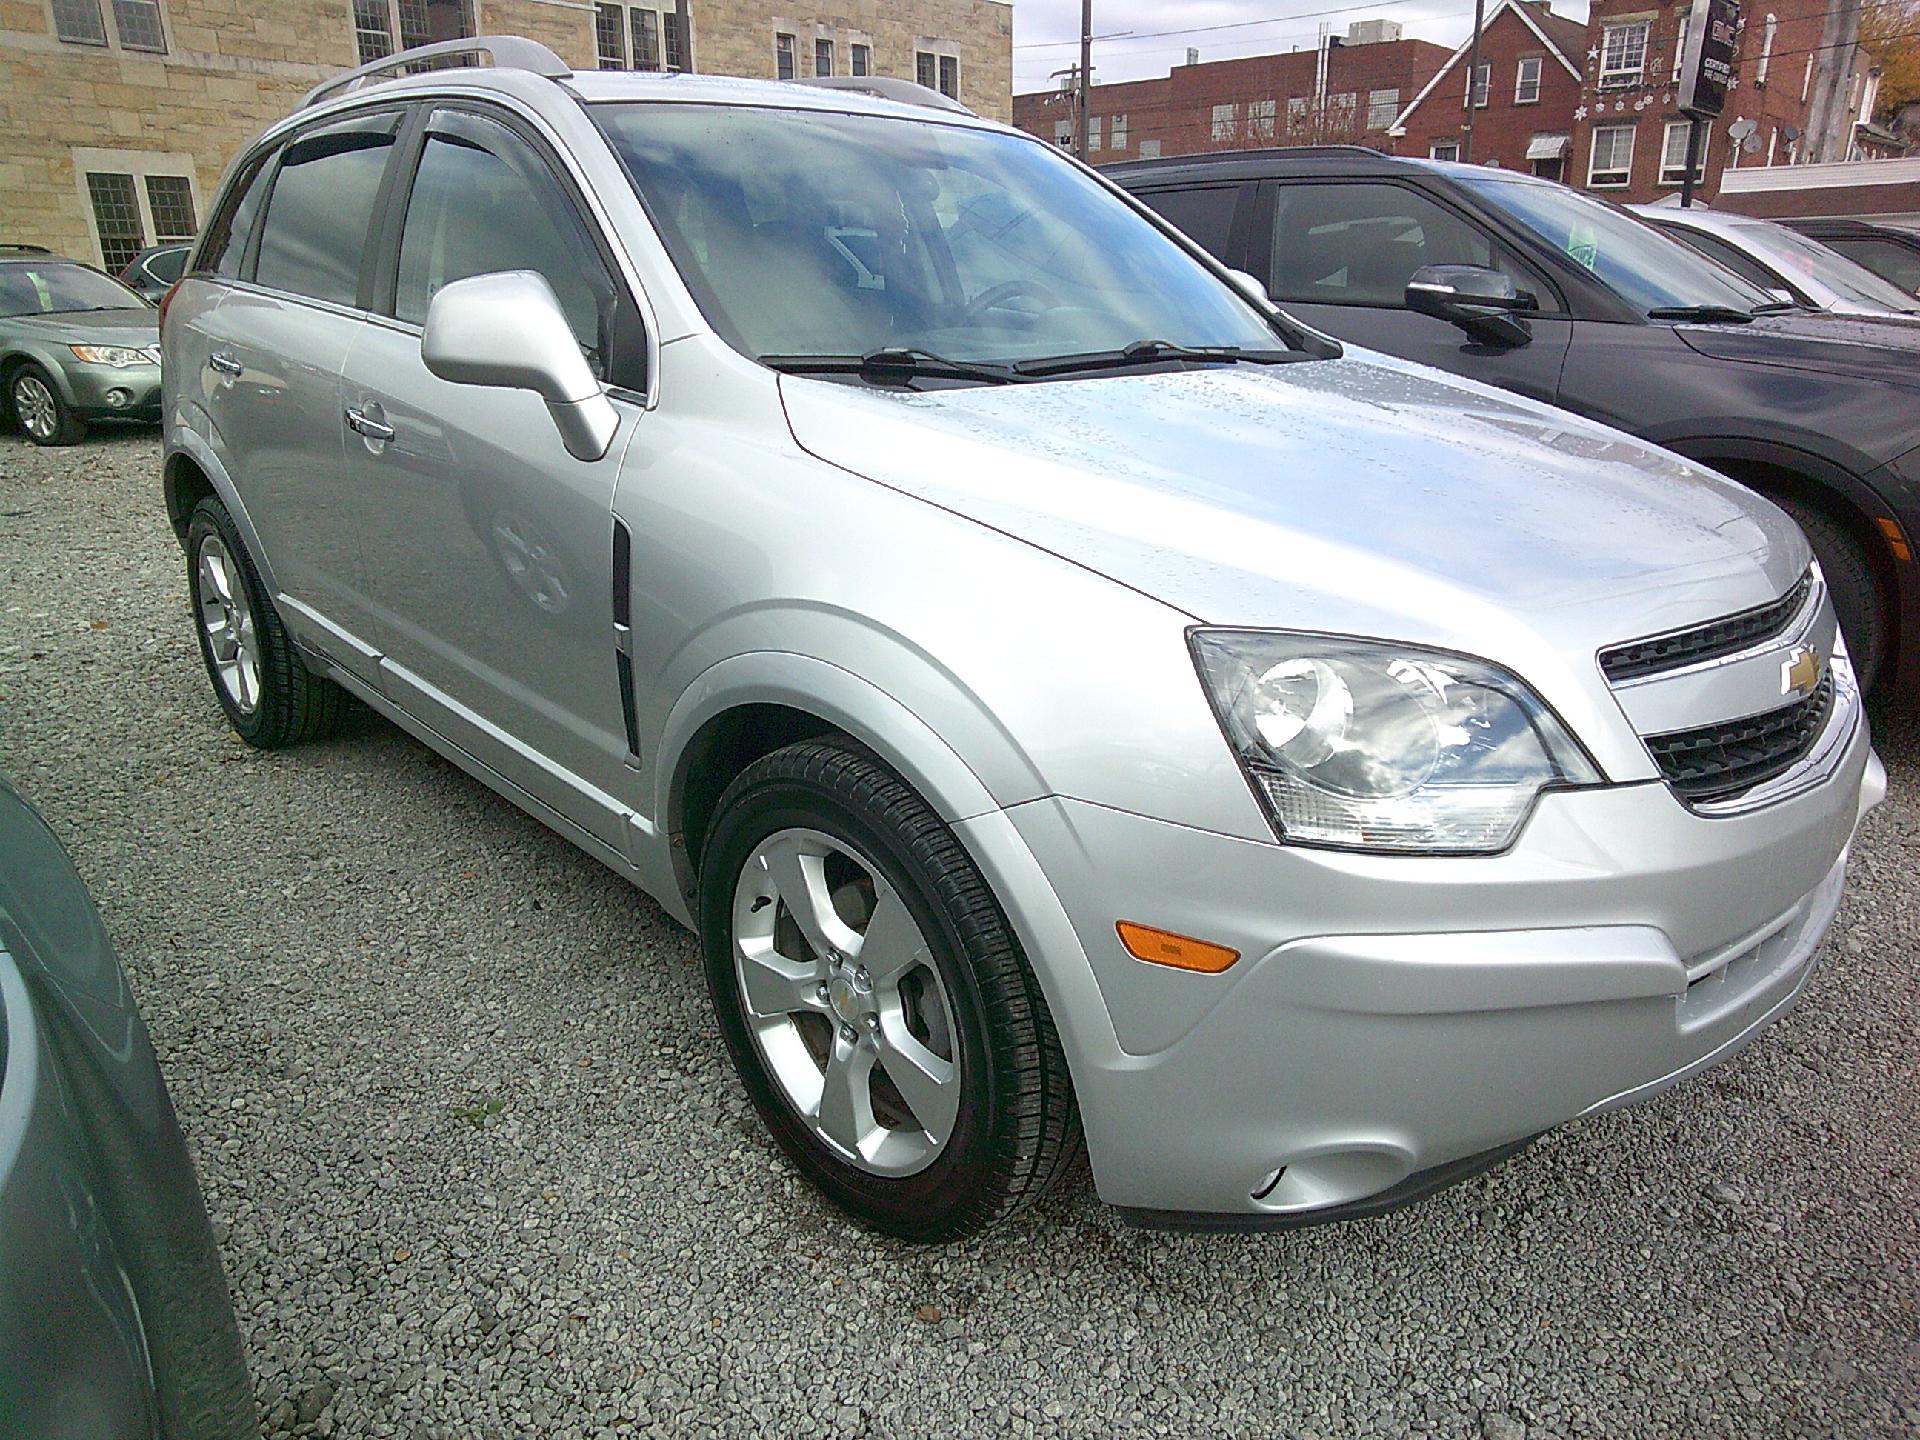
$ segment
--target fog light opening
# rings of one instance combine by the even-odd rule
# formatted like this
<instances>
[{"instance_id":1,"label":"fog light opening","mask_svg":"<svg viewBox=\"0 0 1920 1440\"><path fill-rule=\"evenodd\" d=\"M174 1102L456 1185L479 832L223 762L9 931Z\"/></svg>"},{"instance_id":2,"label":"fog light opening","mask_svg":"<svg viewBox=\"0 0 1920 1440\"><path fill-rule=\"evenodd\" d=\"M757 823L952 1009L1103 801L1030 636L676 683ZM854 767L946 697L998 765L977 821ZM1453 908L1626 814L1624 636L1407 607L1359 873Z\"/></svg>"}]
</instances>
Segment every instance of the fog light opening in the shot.
<instances>
[{"instance_id":1,"label":"fog light opening","mask_svg":"<svg viewBox=\"0 0 1920 1440\"><path fill-rule=\"evenodd\" d=\"M130 391L120 388L114 388L107 391L104 398L110 409L124 409L132 403L133 397Z\"/></svg>"}]
</instances>

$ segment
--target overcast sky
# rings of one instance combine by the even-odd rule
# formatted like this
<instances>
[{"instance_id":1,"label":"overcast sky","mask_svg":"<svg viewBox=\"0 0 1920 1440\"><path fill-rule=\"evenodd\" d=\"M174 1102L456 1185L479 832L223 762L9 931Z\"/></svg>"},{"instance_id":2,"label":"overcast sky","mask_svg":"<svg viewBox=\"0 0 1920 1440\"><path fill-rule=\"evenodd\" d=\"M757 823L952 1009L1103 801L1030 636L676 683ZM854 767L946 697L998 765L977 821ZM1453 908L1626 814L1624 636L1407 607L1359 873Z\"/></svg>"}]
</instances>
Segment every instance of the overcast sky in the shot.
<instances>
[{"instance_id":1,"label":"overcast sky","mask_svg":"<svg viewBox=\"0 0 1920 1440\"><path fill-rule=\"evenodd\" d=\"M1407 36L1455 46L1471 29L1474 0L1380 0L1362 5L1350 0L1118 0L1094 0L1094 77L1097 82L1161 76L1184 59L1187 46L1198 47L1203 61L1314 47L1321 22L1342 36L1351 21L1373 18L1397 19ZM1081 0L1014 0L1014 91L1019 93L1048 87L1050 73L1076 63ZM1555 11L1584 21L1586 0L1557 0Z\"/></svg>"}]
</instances>

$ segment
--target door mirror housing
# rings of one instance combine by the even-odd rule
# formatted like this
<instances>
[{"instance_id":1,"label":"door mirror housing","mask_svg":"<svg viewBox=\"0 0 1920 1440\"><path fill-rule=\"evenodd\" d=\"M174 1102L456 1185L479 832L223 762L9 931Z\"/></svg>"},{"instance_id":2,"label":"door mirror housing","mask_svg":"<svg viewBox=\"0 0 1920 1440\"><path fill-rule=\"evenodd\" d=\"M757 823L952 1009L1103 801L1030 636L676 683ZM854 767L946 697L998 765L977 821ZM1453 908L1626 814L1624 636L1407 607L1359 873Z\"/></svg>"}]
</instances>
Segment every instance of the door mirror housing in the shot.
<instances>
[{"instance_id":1,"label":"door mirror housing","mask_svg":"<svg viewBox=\"0 0 1920 1440\"><path fill-rule=\"evenodd\" d=\"M422 361L431 373L453 383L526 390L541 396L569 454L588 462L605 456L618 426L618 415L588 364L546 279L534 271L509 271L479 275L449 283L435 293L428 307L421 343Z\"/></svg>"},{"instance_id":2,"label":"door mirror housing","mask_svg":"<svg viewBox=\"0 0 1920 1440\"><path fill-rule=\"evenodd\" d=\"M1404 289L1407 309L1452 323L1477 340L1496 345L1517 346L1531 342L1531 332L1515 313L1538 308L1533 297L1517 290L1508 274L1487 267L1467 265L1424 266L1415 272Z\"/></svg>"}]
</instances>

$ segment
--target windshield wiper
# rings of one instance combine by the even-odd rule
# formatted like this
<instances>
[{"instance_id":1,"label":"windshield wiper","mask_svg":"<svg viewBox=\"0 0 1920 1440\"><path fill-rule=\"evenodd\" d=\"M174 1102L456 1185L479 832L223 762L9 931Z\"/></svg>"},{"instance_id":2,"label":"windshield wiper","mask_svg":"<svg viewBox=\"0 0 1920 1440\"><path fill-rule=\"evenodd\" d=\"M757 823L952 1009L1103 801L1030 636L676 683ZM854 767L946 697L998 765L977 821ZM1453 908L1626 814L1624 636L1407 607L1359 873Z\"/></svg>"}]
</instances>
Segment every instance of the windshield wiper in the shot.
<instances>
[{"instance_id":1,"label":"windshield wiper","mask_svg":"<svg viewBox=\"0 0 1920 1440\"><path fill-rule=\"evenodd\" d=\"M1194 361L1222 364L1246 363L1277 364L1308 358L1304 352L1289 350L1250 349L1234 346L1189 347L1165 340L1142 339L1119 349L1038 358L1014 363L1012 368L1022 375L1036 377L1095 370L1124 368L1175 361Z\"/></svg>"},{"instance_id":2,"label":"windshield wiper","mask_svg":"<svg viewBox=\"0 0 1920 1440\"><path fill-rule=\"evenodd\" d=\"M759 356L759 362L773 369L788 373L854 374L873 379L931 378L973 380L989 383L1011 383L1021 378L1010 365L949 359L916 347L884 347L862 355L842 354L771 354Z\"/></svg>"},{"instance_id":3,"label":"windshield wiper","mask_svg":"<svg viewBox=\"0 0 1920 1440\"><path fill-rule=\"evenodd\" d=\"M1749 323L1759 311L1749 311L1730 306L1709 305L1654 307L1647 312L1649 319L1706 322Z\"/></svg>"},{"instance_id":4,"label":"windshield wiper","mask_svg":"<svg viewBox=\"0 0 1920 1440\"><path fill-rule=\"evenodd\" d=\"M1801 309L1800 305L1791 301L1776 301L1757 306L1750 312L1754 315L1765 315Z\"/></svg>"}]
</instances>

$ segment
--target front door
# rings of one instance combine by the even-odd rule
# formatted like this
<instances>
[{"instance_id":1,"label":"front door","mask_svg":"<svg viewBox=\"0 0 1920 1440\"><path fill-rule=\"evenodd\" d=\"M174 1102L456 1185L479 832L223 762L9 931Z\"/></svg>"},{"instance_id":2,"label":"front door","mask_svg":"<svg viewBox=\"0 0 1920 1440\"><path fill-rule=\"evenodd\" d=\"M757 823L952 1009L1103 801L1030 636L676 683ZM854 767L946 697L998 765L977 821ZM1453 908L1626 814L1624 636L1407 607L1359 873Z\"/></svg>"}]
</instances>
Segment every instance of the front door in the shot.
<instances>
[{"instance_id":1,"label":"front door","mask_svg":"<svg viewBox=\"0 0 1920 1440\"><path fill-rule=\"evenodd\" d=\"M1253 258L1274 299L1302 321L1337 337L1554 403L1572 329L1555 287L1466 215L1412 185L1388 180L1275 182L1270 186ZM1526 345L1488 345L1444 321L1405 308L1405 285L1418 268L1436 264L1482 265L1507 272L1519 290L1534 295L1539 310L1524 317L1532 338Z\"/></svg>"},{"instance_id":2,"label":"front door","mask_svg":"<svg viewBox=\"0 0 1920 1440\"><path fill-rule=\"evenodd\" d=\"M614 845L621 841L603 803L624 788L625 731L613 647L611 505L619 463L641 408L617 400L624 422L606 457L586 463L569 456L542 400L531 392L448 383L428 372L421 358L420 333L433 295L451 281L488 273L529 269L546 277L589 360L600 368L613 315L614 282L578 211L543 159L507 125L477 114L442 109L429 118L400 233L390 314L370 319L348 359L342 391L366 585L386 686L395 699L542 801Z\"/></svg>"}]
</instances>

